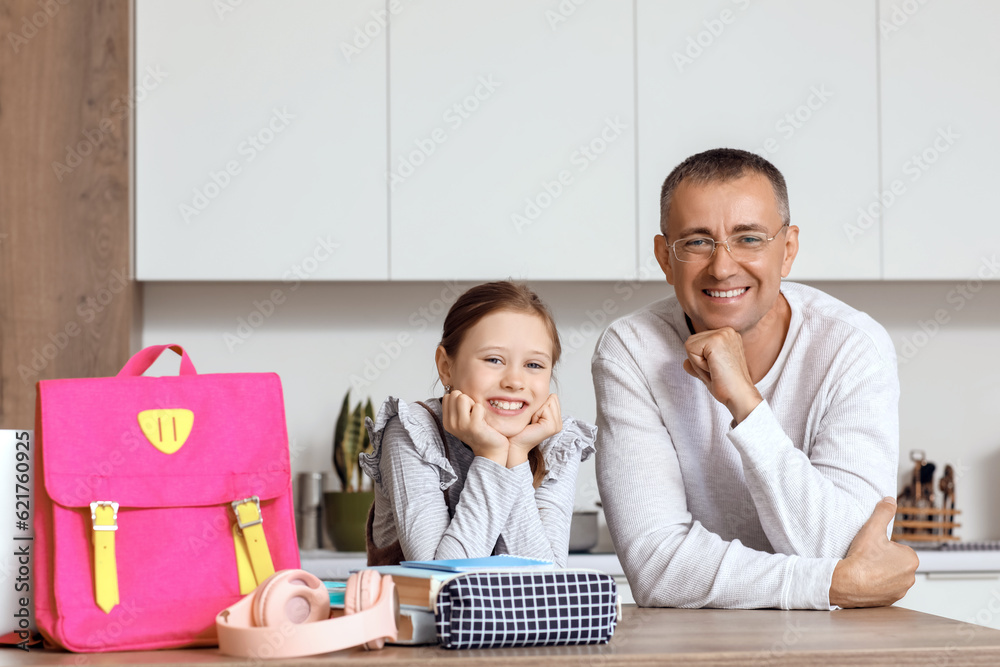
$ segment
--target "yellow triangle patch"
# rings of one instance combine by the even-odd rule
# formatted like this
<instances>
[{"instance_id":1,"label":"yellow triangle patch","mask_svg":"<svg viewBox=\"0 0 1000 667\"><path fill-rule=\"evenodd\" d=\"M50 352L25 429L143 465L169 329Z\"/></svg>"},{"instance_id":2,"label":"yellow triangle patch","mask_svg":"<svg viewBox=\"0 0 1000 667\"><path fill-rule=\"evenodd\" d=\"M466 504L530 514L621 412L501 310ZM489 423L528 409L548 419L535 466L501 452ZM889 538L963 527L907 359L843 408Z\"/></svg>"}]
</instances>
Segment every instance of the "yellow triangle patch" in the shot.
<instances>
[{"instance_id":1,"label":"yellow triangle patch","mask_svg":"<svg viewBox=\"0 0 1000 667\"><path fill-rule=\"evenodd\" d=\"M144 434L152 445L165 454L173 454L183 446L191 432L193 425L193 412L187 409L180 408L176 409L155 409L142 411L138 415L138 422Z\"/></svg>"}]
</instances>

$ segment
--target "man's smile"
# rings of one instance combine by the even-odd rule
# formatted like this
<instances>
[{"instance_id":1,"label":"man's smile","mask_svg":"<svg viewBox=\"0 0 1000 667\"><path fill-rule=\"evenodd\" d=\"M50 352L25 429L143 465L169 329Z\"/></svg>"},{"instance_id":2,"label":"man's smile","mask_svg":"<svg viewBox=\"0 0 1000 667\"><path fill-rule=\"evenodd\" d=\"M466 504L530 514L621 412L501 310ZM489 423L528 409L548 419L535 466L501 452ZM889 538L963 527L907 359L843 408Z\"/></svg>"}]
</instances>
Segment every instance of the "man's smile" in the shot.
<instances>
[{"instance_id":1,"label":"man's smile","mask_svg":"<svg viewBox=\"0 0 1000 667\"><path fill-rule=\"evenodd\" d=\"M715 301L727 302L730 300L734 300L744 295L749 291L749 287L742 287L728 290L715 290L705 289L701 292Z\"/></svg>"}]
</instances>

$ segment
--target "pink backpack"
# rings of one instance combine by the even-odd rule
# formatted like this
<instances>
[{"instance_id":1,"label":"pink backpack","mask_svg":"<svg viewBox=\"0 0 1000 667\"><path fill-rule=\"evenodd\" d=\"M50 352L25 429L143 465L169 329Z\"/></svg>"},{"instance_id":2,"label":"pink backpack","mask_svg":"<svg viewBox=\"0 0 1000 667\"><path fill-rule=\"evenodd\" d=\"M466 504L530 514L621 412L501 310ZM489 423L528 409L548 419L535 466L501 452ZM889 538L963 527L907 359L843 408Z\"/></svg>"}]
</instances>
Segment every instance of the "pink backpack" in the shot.
<instances>
[{"instance_id":1,"label":"pink backpack","mask_svg":"<svg viewBox=\"0 0 1000 667\"><path fill-rule=\"evenodd\" d=\"M133 650L216 644L215 617L278 570L300 566L294 524L288 443L280 378L275 374L258 373L199 375L180 345L147 347L133 357L116 377L40 381L38 385L36 412L35 524L33 594L38 628L49 641L77 652ZM167 347L181 355L180 376L140 377Z\"/></svg>"}]
</instances>

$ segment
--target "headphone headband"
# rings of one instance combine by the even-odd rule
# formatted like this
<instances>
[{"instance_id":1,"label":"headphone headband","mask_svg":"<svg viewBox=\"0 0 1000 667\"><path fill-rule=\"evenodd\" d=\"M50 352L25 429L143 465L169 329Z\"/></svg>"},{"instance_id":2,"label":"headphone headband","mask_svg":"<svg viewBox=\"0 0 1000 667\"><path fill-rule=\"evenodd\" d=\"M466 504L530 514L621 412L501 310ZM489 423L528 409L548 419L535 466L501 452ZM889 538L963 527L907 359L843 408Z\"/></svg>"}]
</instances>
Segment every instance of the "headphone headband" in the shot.
<instances>
[{"instance_id":1,"label":"headphone headband","mask_svg":"<svg viewBox=\"0 0 1000 667\"><path fill-rule=\"evenodd\" d=\"M369 570L353 573L348 583L349 590L358 587L363 574L371 590L377 590L373 605L360 608L339 618L329 619L329 599L321 580L304 570L282 570L268 578L252 593L216 616L220 652L233 656L266 659L315 655L366 644L381 647L382 641L396 641L399 611L397 591L391 577Z\"/></svg>"}]
</instances>

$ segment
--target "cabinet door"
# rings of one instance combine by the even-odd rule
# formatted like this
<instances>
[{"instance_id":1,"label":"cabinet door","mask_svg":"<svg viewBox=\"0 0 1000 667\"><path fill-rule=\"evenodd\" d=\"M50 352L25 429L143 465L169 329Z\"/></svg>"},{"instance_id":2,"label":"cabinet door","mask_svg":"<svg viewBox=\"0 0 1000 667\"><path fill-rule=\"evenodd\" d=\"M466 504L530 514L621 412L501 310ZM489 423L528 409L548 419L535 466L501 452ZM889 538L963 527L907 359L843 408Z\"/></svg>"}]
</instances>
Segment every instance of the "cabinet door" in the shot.
<instances>
[{"instance_id":1,"label":"cabinet door","mask_svg":"<svg viewBox=\"0 0 1000 667\"><path fill-rule=\"evenodd\" d=\"M905 608L932 614L959 621L1000 629L1000 572L957 572L953 573L920 573L916 575L915 583L896 605Z\"/></svg>"},{"instance_id":2,"label":"cabinet door","mask_svg":"<svg viewBox=\"0 0 1000 667\"><path fill-rule=\"evenodd\" d=\"M618 279L634 273L636 257L634 93L632 4L618 0L591 0L586 3L540 3L534 0L422 0L406 7L390 26L390 122L391 278L396 279L493 279L507 277L541 279Z\"/></svg>"},{"instance_id":3,"label":"cabinet door","mask_svg":"<svg viewBox=\"0 0 1000 667\"><path fill-rule=\"evenodd\" d=\"M897 190L893 199L884 202L885 277L889 279L1000 279L997 255L1000 250L1000 232L995 213L986 203L1000 181L1000 127L996 121L1000 102L1000 47L995 36L1000 20L1000 4L990 0L959 0L943 3L881 1L880 6L882 85L883 189Z\"/></svg>"},{"instance_id":4,"label":"cabinet door","mask_svg":"<svg viewBox=\"0 0 1000 667\"><path fill-rule=\"evenodd\" d=\"M659 195L663 180L674 166L690 155L715 147L741 148L763 155L783 172L788 185L792 223L800 227L800 252L791 273L791 279L871 279L880 277L878 223L853 233L859 213L878 192L876 7L867 0L816 3L793 0L715 0L708 2L668 2L661 0L637 0L640 265L646 265L652 256L652 238L659 233Z\"/></svg>"},{"instance_id":5,"label":"cabinet door","mask_svg":"<svg viewBox=\"0 0 1000 667\"><path fill-rule=\"evenodd\" d=\"M387 194L385 180L385 66L384 1L363 0L212 3L201 0L137 0L136 5L136 266L139 280L241 280L382 279L387 277Z\"/></svg>"}]
</instances>

